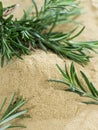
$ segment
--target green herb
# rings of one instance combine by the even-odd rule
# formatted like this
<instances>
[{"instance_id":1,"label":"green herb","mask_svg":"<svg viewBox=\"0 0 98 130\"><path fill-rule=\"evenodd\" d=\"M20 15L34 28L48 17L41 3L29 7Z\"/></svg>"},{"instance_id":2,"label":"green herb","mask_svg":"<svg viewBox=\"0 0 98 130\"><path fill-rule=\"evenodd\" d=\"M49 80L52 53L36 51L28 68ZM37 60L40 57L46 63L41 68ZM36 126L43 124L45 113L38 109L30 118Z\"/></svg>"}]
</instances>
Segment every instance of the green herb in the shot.
<instances>
[{"instance_id":1,"label":"green herb","mask_svg":"<svg viewBox=\"0 0 98 130\"><path fill-rule=\"evenodd\" d=\"M75 37L79 36L84 29L84 27L82 27L78 33L75 33L77 29L77 27L73 27L73 29L65 33L59 31L55 31L55 27L62 24L66 25L65 29L67 25L66 23L75 23L75 22L74 18L80 14L81 13L79 5L79 2L78 2L74 0L44 0L44 3L40 10L38 10L37 3L33 0L32 0L32 4L33 8L32 7L26 11L24 11L24 14L21 19L14 19L12 14L11 16L11 11L15 8L15 4L9 7L4 8L2 4L2 2L0 2L0 44L1 62L1 66L3 66L6 58L8 63L13 57L14 56L18 57L22 59L21 55L24 54L30 54L32 49L33 50L39 48L47 52L47 50L51 50L53 52L57 54L61 57L67 57L79 63L87 64L89 62L89 58L92 56L87 53L87 50L91 50L94 51L94 49L98 48L98 41L82 42L76 42L72 41Z\"/></svg>"},{"instance_id":2,"label":"green herb","mask_svg":"<svg viewBox=\"0 0 98 130\"><path fill-rule=\"evenodd\" d=\"M19 110L27 101L21 97L21 96L16 99L18 100L15 100L15 94L13 94L12 97L9 102L8 106L7 106L5 110L6 103L7 99L8 98L5 98L0 108L0 130L5 130L9 128L22 127L24 128L24 126L18 125L12 125L14 124L10 122L14 120L17 118L22 118L26 116L24 116L27 112L27 110ZM4 112L2 112L3 110L4 108Z\"/></svg>"},{"instance_id":3,"label":"green herb","mask_svg":"<svg viewBox=\"0 0 98 130\"><path fill-rule=\"evenodd\" d=\"M63 80L59 80L53 79L49 80L49 81L62 83L68 86L70 91L74 92L82 96L88 97L96 101L94 102L84 102L87 103L91 103L98 104L98 91L95 87L91 81L90 82L88 78L81 70L80 73L82 77L81 78L85 81L83 82L82 82L77 74L73 63L72 63L70 67L70 70L68 70L66 64L65 65L65 71L61 69L59 65L57 65L57 67L61 73L64 78Z\"/></svg>"}]
</instances>

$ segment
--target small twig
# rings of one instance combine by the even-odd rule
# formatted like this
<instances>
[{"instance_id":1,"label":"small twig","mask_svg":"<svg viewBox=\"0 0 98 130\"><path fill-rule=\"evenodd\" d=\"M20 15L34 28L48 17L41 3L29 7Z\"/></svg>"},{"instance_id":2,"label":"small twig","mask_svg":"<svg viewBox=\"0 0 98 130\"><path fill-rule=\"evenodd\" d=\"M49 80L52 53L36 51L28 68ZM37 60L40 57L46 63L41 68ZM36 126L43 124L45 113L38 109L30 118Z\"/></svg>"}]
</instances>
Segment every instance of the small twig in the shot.
<instances>
[{"instance_id":1,"label":"small twig","mask_svg":"<svg viewBox=\"0 0 98 130\"><path fill-rule=\"evenodd\" d=\"M59 80L53 79L49 80L49 81L61 83L65 84L69 87L70 91L74 92L82 96L88 97L94 100L95 100L95 104L98 104L98 91L95 87L91 81L90 82L88 78L81 70L80 72L82 77L84 81L84 82L83 84L79 78L78 78L79 76L77 75L73 62L70 67L70 70L67 69L66 64L65 67L65 71L61 69L59 65L57 65L57 67L61 73L64 78L63 80ZM93 103L94 105L94 102Z\"/></svg>"},{"instance_id":2,"label":"small twig","mask_svg":"<svg viewBox=\"0 0 98 130\"><path fill-rule=\"evenodd\" d=\"M17 125L12 125L14 124L10 122L14 120L17 118L24 117L24 116L27 112L26 108L25 110L20 109L22 110L19 109L23 106L23 104L24 106L27 101L25 98L24 100L22 96L19 96L16 100L15 98L15 94L13 94L11 99L10 99L9 103L4 112L2 112L7 100L7 98L5 98L0 108L0 113L2 113L2 115L0 115L0 130L5 130L9 128L12 128L17 127L15 128L19 127L23 127L25 126Z\"/></svg>"},{"instance_id":3,"label":"small twig","mask_svg":"<svg viewBox=\"0 0 98 130\"><path fill-rule=\"evenodd\" d=\"M14 9L15 9L17 5L13 5L4 9L3 16L5 17L12 13Z\"/></svg>"}]
</instances>

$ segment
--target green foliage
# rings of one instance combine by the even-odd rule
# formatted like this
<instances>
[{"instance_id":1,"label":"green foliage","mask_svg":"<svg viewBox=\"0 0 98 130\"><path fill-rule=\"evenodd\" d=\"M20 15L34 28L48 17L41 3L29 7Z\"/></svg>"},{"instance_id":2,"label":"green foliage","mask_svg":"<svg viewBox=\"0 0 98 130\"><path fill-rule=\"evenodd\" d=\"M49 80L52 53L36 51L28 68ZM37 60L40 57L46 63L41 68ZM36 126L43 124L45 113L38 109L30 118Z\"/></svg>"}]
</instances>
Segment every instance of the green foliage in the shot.
<instances>
[{"instance_id":1,"label":"green foliage","mask_svg":"<svg viewBox=\"0 0 98 130\"><path fill-rule=\"evenodd\" d=\"M80 70L81 78L82 78L84 82L82 82L80 78L78 78L79 76L77 75L73 62L70 67L70 69L69 71L67 67L65 63L65 71L61 69L59 65L57 65L57 67L61 73L64 79L63 80L59 80L53 79L49 80L49 81L61 83L66 84L69 88L69 90L78 94L82 96L88 97L96 101L97 101L97 102L86 102L84 103L89 103L98 104L98 96L98 91L95 87L91 81L89 81L88 77L81 71Z\"/></svg>"},{"instance_id":2,"label":"green foliage","mask_svg":"<svg viewBox=\"0 0 98 130\"><path fill-rule=\"evenodd\" d=\"M3 64L6 58L8 63L13 57L14 56L18 57L22 59L21 55L24 54L30 54L32 49L33 50L39 48L45 51L49 49L60 56L61 57L67 57L75 61L80 63L87 64L87 62L89 62L90 55L88 55L86 50L90 50L94 51L95 48L97 48L98 41L82 42L77 42L71 41L76 37L80 35L80 33L84 30L83 26L78 33L75 33L77 29L77 27L75 27L71 30L65 33L59 31L55 31L55 27L62 24L70 23L70 22L74 23L74 22L73 18L79 15L80 11L79 2L78 2L74 0L44 0L44 3L40 10L38 10L37 3L33 0L32 1L33 5L33 9L32 7L26 11L24 11L24 14L20 20L16 19L13 19L13 15L10 14L12 9L16 6L14 5L4 8L2 4L2 2L0 2L0 44L1 62L1 66L5 65Z\"/></svg>"},{"instance_id":3,"label":"green foliage","mask_svg":"<svg viewBox=\"0 0 98 130\"><path fill-rule=\"evenodd\" d=\"M25 105L24 104L27 102L24 98L23 100L23 97L18 97L16 101L15 96L15 94L13 94L12 97L9 102L8 106L7 107L6 104L7 98L5 98L1 106L0 107L0 130L5 130L9 128L22 127L24 128L24 126L18 125L12 125L14 124L10 122L18 118L22 118L26 117L24 116L27 112L27 110L20 110L21 107ZM6 106L6 108L4 107ZM4 113L3 111L4 109ZM15 124L17 124L16 122Z\"/></svg>"}]
</instances>

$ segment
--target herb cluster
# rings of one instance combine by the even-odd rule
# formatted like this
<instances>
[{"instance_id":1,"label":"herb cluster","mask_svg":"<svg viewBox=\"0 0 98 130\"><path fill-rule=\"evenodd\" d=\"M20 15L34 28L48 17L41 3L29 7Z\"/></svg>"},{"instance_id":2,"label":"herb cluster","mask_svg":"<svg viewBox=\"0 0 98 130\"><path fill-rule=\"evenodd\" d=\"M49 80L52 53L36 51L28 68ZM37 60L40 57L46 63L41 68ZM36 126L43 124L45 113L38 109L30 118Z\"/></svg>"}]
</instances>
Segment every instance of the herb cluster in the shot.
<instances>
[{"instance_id":1,"label":"herb cluster","mask_svg":"<svg viewBox=\"0 0 98 130\"><path fill-rule=\"evenodd\" d=\"M6 58L8 63L13 57L14 56L16 56L22 59L21 55L24 54L30 54L32 49L33 50L39 48L45 51L50 50L55 53L59 55L61 57L67 57L79 63L87 64L88 61L89 63L89 58L91 57L87 52L86 50L90 50L94 51L95 48L97 48L98 41L94 41L86 42L87 41L81 42L74 42L73 39L78 36L80 35L80 33L84 30L84 26L78 33L75 33L76 29L77 31L77 27L73 27L73 29L65 33L59 31L55 31L55 27L59 25L64 24L66 29L66 23L74 22L73 18L79 15L80 13L79 2L72 0L44 0L44 3L40 10L38 10L37 3L33 0L32 0L33 6L31 10L31 8L26 11L24 11L24 14L21 19L15 19L14 20L13 15L10 14L11 10L16 6L14 5L4 8L2 4L2 2L0 2L0 44L1 62L1 66L5 65L3 64Z\"/></svg>"}]
</instances>

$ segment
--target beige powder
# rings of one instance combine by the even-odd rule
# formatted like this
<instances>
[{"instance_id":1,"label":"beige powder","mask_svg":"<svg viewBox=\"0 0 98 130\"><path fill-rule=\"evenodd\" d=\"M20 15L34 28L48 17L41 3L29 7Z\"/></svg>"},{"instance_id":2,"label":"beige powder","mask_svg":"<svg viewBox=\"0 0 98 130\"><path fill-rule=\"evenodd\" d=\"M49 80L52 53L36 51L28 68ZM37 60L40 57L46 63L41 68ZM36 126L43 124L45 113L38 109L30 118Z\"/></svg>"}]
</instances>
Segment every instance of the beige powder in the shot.
<instances>
[{"instance_id":1,"label":"beige powder","mask_svg":"<svg viewBox=\"0 0 98 130\"><path fill-rule=\"evenodd\" d=\"M66 61L68 67L71 63L71 61L67 59L65 59L65 63L62 59L61 59L56 55L50 52L46 53L40 50L35 51L37 52L32 52L32 55L28 56L23 56L24 60L16 59L15 59L9 63L10 64L4 66L4 68L0 69L0 101L1 103L5 96L6 96L10 97L13 92L16 92L21 95L22 95L30 100L29 101L26 105L25 107L30 108L29 114L30 114L32 118L28 119L23 119L22 121L18 121L27 126L26 130L97 130L98 128L98 106L82 104L84 103L81 102L86 100L86 99L76 94L64 91L67 86L61 84L53 83L49 83L47 80L51 78L55 78L58 79L62 78L62 77L55 64L59 64L63 69ZM97 40L98 38L98 23L96 15L96 10L92 5L90 0L81 0L82 4L84 8L85 12L79 19L86 27L85 31L83 32L81 36L76 39L80 40ZM95 58L92 58L90 63L87 66L83 67L75 63L77 70L83 70L92 81L98 89L98 69L97 65L98 61L98 55L93 54ZM27 8L31 5L30 0L15 0L11 1L7 0L2 0L5 5L4 6L16 3L21 5L20 6L19 8L18 6L14 12L16 16L20 17L19 13L20 14L22 14L22 10ZM40 1L38 2L42 4L42 0L38 0ZM17 130L21 130L18 127Z\"/></svg>"}]
</instances>

